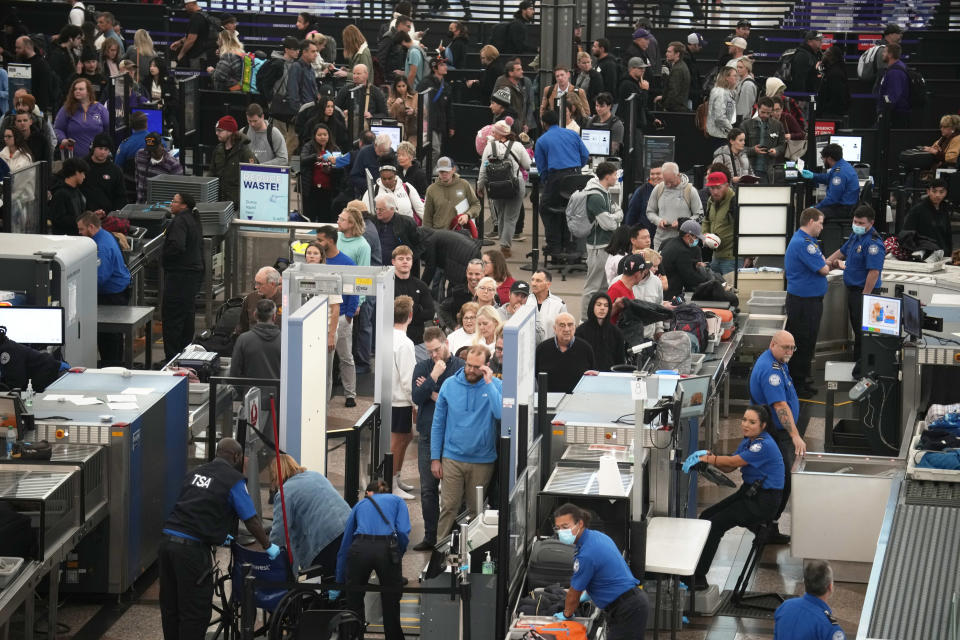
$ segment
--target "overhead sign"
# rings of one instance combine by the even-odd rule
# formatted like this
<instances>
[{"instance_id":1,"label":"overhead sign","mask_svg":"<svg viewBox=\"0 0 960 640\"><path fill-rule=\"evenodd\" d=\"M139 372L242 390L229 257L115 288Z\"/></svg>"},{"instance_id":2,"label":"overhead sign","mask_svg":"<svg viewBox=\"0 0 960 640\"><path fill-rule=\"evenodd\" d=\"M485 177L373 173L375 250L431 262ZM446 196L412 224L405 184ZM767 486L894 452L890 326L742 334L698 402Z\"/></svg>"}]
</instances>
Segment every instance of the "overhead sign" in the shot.
<instances>
[{"instance_id":1,"label":"overhead sign","mask_svg":"<svg viewBox=\"0 0 960 640\"><path fill-rule=\"evenodd\" d=\"M13 95L18 90L22 88L30 92L32 84L32 68L30 64L10 63L7 68L9 95Z\"/></svg>"},{"instance_id":2,"label":"overhead sign","mask_svg":"<svg viewBox=\"0 0 960 640\"><path fill-rule=\"evenodd\" d=\"M878 34L860 34L858 37L858 51L865 51L873 47L882 36Z\"/></svg>"},{"instance_id":3,"label":"overhead sign","mask_svg":"<svg viewBox=\"0 0 960 640\"><path fill-rule=\"evenodd\" d=\"M289 167L251 164L240 164L240 215L242 219L259 221L286 222L289 217Z\"/></svg>"},{"instance_id":4,"label":"overhead sign","mask_svg":"<svg viewBox=\"0 0 960 640\"><path fill-rule=\"evenodd\" d=\"M828 121L815 121L815 136L828 135L834 135L836 132L836 123Z\"/></svg>"}]
</instances>

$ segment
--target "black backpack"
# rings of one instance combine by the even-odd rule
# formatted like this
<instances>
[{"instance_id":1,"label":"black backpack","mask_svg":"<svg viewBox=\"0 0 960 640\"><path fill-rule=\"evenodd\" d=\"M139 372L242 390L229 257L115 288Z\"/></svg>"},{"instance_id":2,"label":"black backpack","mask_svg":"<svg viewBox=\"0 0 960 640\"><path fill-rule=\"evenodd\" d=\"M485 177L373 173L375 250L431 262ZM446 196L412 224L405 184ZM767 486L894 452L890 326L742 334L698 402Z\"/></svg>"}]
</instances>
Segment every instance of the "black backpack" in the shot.
<instances>
[{"instance_id":1,"label":"black backpack","mask_svg":"<svg viewBox=\"0 0 960 640\"><path fill-rule=\"evenodd\" d=\"M674 308L674 319L670 330L687 332L694 336L697 340L699 344L699 353L703 353L706 347L708 339L708 330L706 318L704 311L698 306L691 304L684 304Z\"/></svg>"},{"instance_id":2,"label":"black backpack","mask_svg":"<svg viewBox=\"0 0 960 640\"><path fill-rule=\"evenodd\" d=\"M284 70L284 59L272 57L264 63L258 71L256 77L258 90L260 94L267 103L272 99L275 87L282 77Z\"/></svg>"},{"instance_id":3,"label":"black backpack","mask_svg":"<svg viewBox=\"0 0 960 640\"><path fill-rule=\"evenodd\" d=\"M911 108L921 108L926 106L928 98L927 95L927 88L925 80L921 73L916 68L908 67L907 72L909 83L909 102Z\"/></svg>"},{"instance_id":4,"label":"black backpack","mask_svg":"<svg viewBox=\"0 0 960 640\"><path fill-rule=\"evenodd\" d=\"M792 48L786 50L780 57L778 61L778 66L774 75L788 85L792 79L792 63L797 52L797 48Z\"/></svg>"},{"instance_id":5,"label":"black backpack","mask_svg":"<svg viewBox=\"0 0 960 640\"><path fill-rule=\"evenodd\" d=\"M486 168L486 189L489 199L506 200L514 199L519 193L520 185L516 170L509 157L511 153L512 140L506 144L506 152L501 156L496 154L495 146L491 147L491 151ZM489 144L495 145L497 141L490 141Z\"/></svg>"},{"instance_id":6,"label":"black backpack","mask_svg":"<svg viewBox=\"0 0 960 640\"><path fill-rule=\"evenodd\" d=\"M231 357L236 340L235 331L241 317L244 297L233 297L224 302L217 311L213 328L201 333L197 342L208 351L215 352L224 357Z\"/></svg>"}]
</instances>

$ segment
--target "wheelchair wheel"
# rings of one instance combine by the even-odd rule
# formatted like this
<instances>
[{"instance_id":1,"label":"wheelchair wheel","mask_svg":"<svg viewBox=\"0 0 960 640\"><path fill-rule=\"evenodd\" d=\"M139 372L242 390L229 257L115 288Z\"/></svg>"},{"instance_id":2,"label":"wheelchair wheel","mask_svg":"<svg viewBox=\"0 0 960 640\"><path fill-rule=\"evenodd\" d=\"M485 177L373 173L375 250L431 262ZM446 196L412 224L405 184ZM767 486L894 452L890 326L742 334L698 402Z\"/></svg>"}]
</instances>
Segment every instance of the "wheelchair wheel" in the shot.
<instances>
[{"instance_id":1,"label":"wheelchair wheel","mask_svg":"<svg viewBox=\"0 0 960 640\"><path fill-rule=\"evenodd\" d=\"M268 638L272 640L296 640L299 636L299 629L302 613L307 610L319 607L324 600L322 596L313 592L290 591L278 604L271 618Z\"/></svg>"}]
</instances>

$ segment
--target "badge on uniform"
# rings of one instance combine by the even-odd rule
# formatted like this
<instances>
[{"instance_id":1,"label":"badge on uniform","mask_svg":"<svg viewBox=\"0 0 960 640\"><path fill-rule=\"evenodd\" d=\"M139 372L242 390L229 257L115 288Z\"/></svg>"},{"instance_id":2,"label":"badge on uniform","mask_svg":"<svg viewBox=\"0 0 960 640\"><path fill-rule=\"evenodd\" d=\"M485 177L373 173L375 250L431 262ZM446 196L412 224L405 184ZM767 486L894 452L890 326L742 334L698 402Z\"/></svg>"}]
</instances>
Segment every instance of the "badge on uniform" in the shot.
<instances>
[{"instance_id":1,"label":"badge on uniform","mask_svg":"<svg viewBox=\"0 0 960 640\"><path fill-rule=\"evenodd\" d=\"M778 386L782 383L779 375L775 374L771 374L768 378L768 383L773 386Z\"/></svg>"},{"instance_id":2,"label":"badge on uniform","mask_svg":"<svg viewBox=\"0 0 960 640\"><path fill-rule=\"evenodd\" d=\"M579 560L577 559L575 559L573 566L574 573L579 571Z\"/></svg>"},{"instance_id":3,"label":"badge on uniform","mask_svg":"<svg viewBox=\"0 0 960 640\"><path fill-rule=\"evenodd\" d=\"M842 630L838 630L832 635L832 640L845 640L845 636L843 631Z\"/></svg>"},{"instance_id":4,"label":"badge on uniform","mask_svg":"<svg viewBox=\"0 0 960 640\"><path fill-rule=\"evenodd\" d=\"M862 246L859 246L858 244L856 252L858 253L858 254L862 252Z\"/></svg>"},{"instance_id":5,"label":"badge on uniform","mask_svg":"<svg viewBox=\"0 0 960 640\"><path fill-rule=\"evenodd\" d=\"M752 443L748 446L749 451L756 453L762 450L762 442L760 441L756 441Z\"/></svg>"},{"instance_id":6,"label":"badge on uniform","mask_svg":"<svg viewBox=\"0 0 960 640\"><path fill-rule=\"evenodd\" d=\"M807 245L807 252L813 255L817 253L817 246L812 243Z\"/></svg>"},{"instance_id":7,"label":"badge on uniform","mask_svg":"<svg viewBox=\"0 0 960 640\"><path fill-rule=\"evenodd\" d=\"M879 252L879 247L875 244L869 247L868 252L871 255L875 255Z\"/></svg>"},{"instance_id":8,"label":"badge on uniform","mask_svg":"<svg viewBox=\"0 0 960 640\"><path fill-rule=\"evenodd\" d=\"M4 351L6 352L0 353L0 364L5 365L9 363L11 358L9 352Z\"/></svg>"},{"instance_id":9,"label":"badge on uniform","mask_svg":"<svg viewBox=\"0 0 960 640\"><path fill-rule=\"evenodd\" d=\"M837 186L841 185L842 181L842 180L840 176L835 176L832 180L832 184L836 186Z\"/></svg>"}]
</instances>

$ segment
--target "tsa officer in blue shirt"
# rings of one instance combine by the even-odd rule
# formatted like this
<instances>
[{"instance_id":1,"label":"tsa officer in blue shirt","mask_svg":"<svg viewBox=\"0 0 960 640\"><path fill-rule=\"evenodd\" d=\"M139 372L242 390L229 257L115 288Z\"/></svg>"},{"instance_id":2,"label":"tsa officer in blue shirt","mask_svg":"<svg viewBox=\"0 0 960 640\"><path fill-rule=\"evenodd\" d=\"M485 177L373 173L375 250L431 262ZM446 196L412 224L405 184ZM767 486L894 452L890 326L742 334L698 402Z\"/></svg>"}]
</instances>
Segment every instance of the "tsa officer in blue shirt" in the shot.
<instances>
[{"instance_id":1,"label":"tsa officer in blue shirt","mask_svg":"<svg viewBox=\"0 0 960 640\"><path fill-rule=\"evenodd\" d=\"M336 579L339 584L356 585L366 585L371 572L375 570L380 586L393 587L396 591L381 593L384 627L386 640L403 640L400 616L400 602L403 583L402 568L402 557L407 547L411 528L407 507L402 499L392 494L390 489L383 480L374 480L367 485L365 498L354 507L346 522L337 563ZM364 591L350 591L347 595L347 606L363 619L364 613ZM332 600L339 597L340 591L331 590L329 595Z\"/></svg>"},{"instance_id":2,"label":"tsa officer in blue shirt","mask_svg":"<svg viewBox=\"0 0 960 640\"><path fill-rule=\"evenodd\" d=\"M779 448L784 465L784 479L780 505L775 515L776 520L783 511L789 498L791 487L791 470L796 457L802 457L806 451L806 445L798 430L799 400L788 366L796 347L793 336L787 331L780 331L773 335L768 349L756 361L750 375L750 394L752 403L765 406L771 414L771 426L768 431ZM789 536L776 531L767 539L770 544L787 544L790 540Z\"/></svg>"},{"instance_id":3,"label":"tsa officer in blue shirt","mask_svg":"<svg viewBox=\"0 0 960 640\"><path fill-rule=\"evenodd\" d=\"M607 625L606 640L643 640L649 607L646 595L638 586L641 582L635 578L616 545L607 535L587 528L589 524L589 514L575 505L567 503L562 505L554 512L555 528L559 541L576 546L574 571L562 611L553 616L561 620L571 619L580 602L589 598L606 613Z\"/></svg>"},{"instance_id":4,"label":"tsa officer in blue shirt","mask_svg":"<svg viewBox=\"0 0 960 640\"><path fill-rule=\"evenodd\" d=\"M686 471L699 462L708 463L727 473L740 468L743 482L737 492L705 510L699 518L711 521L711 528L695 572L691 586L696 590L704 590L708 587L707 574L722 538L727 531L736 526L749 527L762 524L773 519L779 507L784 486L784 461L777 444L767 430L772 427L770 414L766 407L759 405L749 405L741 420L741 429L744 437L733 455L717 455L708 451L698 451L688 457L683 466Z\"/></svg>"},{"instance_id":5,"label":"tsa officer in blue shirt","mask_svg":"<svg viewBox=\"0 0 960 640\"><path fill-rule=\"evenodd\" d=\"M814 355L823 308L823 298L827 290L826 275L830 272L817 240L823 228L824 215L817 208L807 208L801 214L799 222L800 227L792 237L785 255L785 270L787 282L786 310L787 318L786 330L794 336L797 349L790 361L789 368L792 379L796 381L798 395L807 399L815 394L811 372L811 362Z\"/></svg>"},{"instance_id":6,"label":"tsa officer in blue shirt","mask_svg":"<svg viewBox=\"0 0 960 640\"><path fill-rule=\"evenodd\" d=\"M565 216L550 214L545 207L552 202L564 177L579 174L583 166L589 162L589 152L578 134L569 129L558 127L559 119L556 111L546 111L541 118L545 131L535 143L535 161L542 185L540 212L544 227L545 253L562 254L568 249L574 250L567 227Z\"/></svg>"},{"instance_id":7,"label":"tsa officer in blue shirt","mask_svg":"<svg viewBox=\"0 0 960 640\"><path fill-rule=\"evenodd\" d=\"M852 233L845 244L827 259L828 266L837 267L841 258L845 259L844 280L848 294L848 305L849 321L854 333L854 359L859 365L863 294L875 293L881 286L881 275L885 258L885 248L882 237L873 227L875 215L871 207L862 205L856 209L852 222Z\"/></svg>"},{"instance_id":8,"label":"tsa officer in blue shirt","mask_svg":"<svg viewBox=\"0 0 960 640\"><path fill-rule=\"evenodd\" d=\"M843 157L843 150L840 145L832 143L826 145L821 151L821 156L827 170L822 173L816 174L804 169L801 175L817 184L826 184L826 193L825 198L815 205L829 219L848 217L859 200L859 178L856 171Z\"/></svg>"},{"instance_id":9,"label":"tsa officer in blue shirt","mask_svg":"<svg viewBox=\"0 0 960 640\"><path fill-rule=\"evenodd\" d=\"M834 592L833 573L828 562L821 560L807 560L804 567L805 594L799 598L791 598L778 607L775 614L774 640L845 640L845 634L833 616L832 611L826 602Z\"/></svg>"}]
</instances>

